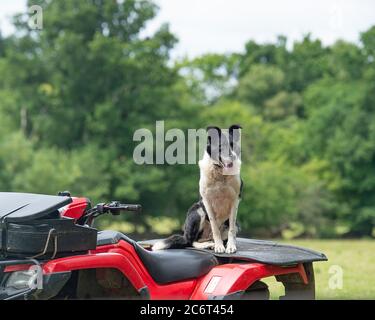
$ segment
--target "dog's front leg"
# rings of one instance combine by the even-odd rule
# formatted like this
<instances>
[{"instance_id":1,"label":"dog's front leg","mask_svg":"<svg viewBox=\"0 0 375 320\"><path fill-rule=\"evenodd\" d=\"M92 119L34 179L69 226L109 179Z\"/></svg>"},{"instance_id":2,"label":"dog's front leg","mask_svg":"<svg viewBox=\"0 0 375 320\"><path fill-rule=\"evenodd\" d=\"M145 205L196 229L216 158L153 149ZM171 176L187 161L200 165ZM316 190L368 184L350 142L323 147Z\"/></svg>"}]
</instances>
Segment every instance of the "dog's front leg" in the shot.
<instances>
[{"instance_id":1,"label":"dog's front leg","mask_svg":"<svg viewBox=\"0 0 375 320\"><path fill-rule=\"evenodd\" d=\"M202 200L206 210L209 219L213 237L214 243L214 251L217 253L223 253L225 252L225 248L222 240L220 231L216 221L215 216L211 207L208 201L207 201L203 198Z\"/></svg>"},{"instance_id":2,"label":"dog's front leg","mask_svg":"<svg viewBox=\"0 0 375 320\"><path fill-rule=\"evenodd\" d=\"M236 244L236 237L237 229L236 222L239 200L236 200L232 208L229 220L228 240L225 252L229 254L237 251Z\"/></svg>"}]
</instances>

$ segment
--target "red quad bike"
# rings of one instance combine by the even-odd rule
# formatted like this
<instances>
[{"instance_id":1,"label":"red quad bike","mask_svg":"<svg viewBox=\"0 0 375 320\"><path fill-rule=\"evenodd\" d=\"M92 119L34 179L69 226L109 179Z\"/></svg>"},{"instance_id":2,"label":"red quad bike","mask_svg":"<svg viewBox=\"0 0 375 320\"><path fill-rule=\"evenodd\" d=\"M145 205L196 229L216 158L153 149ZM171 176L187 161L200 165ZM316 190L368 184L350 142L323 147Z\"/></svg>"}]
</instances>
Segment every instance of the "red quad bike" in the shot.
<instances>
[{"instance_id":1,"label":"red quad bike","mask_svg":"<svg viewBox=\"0 0 375 320\"><path fill-rule=\"evenodd\" d=\"M101 215L108 214L116 215L121 212L141 210L141 205L115 203L101 204L92 207L86 198L73 198L66 192L55 196L0 192L0 299L203 299L269 299L269 289L261 279L273 276L285 286L285 295L281 299L315 299L315 291L313 262L327 260L325 255L314 251L293 246L274 243L276 242L238 238L238 252L231 254L217 254L210 250L186 249L172 249L153 252L149 249L156 240L137 242L117 231L98 231L91 227L94 219Z\"/></svg>"}]
</instances>

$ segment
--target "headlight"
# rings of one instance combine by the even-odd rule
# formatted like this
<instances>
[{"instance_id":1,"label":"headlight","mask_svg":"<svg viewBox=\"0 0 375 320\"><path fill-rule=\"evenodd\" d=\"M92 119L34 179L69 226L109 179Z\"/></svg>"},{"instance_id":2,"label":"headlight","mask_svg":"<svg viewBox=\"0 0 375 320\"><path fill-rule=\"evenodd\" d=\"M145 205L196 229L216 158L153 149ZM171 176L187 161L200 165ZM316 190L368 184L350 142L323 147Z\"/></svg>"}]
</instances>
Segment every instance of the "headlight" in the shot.
<instances>
[{"instance_id":1,"label":"headlight","mask_svg":"<svg viewBox=\"0 0 375 320\"><path fill-rule=\"evenodd\" d=\"M18 271L14 272L11 274L6 282L6 288L13 288L18 290L25 289L32 289L36 287L37 285L38 274L37 270L26 270L22 271Z\"/></svg>"}]
</instances>

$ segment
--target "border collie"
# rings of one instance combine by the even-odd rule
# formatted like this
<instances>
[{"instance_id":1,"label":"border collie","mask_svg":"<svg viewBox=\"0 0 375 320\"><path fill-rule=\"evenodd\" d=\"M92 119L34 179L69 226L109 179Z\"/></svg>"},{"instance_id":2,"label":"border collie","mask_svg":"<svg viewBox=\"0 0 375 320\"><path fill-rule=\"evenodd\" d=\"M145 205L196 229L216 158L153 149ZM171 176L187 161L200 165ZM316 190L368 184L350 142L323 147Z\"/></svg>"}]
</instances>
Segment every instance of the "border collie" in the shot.
<instances>
[{"instance_id":1,"label":"border collie","mask_svg":"<svg viewBox=\"0 0 375 320\"><path fill-rule=\"evenodd\" d=\"M207 127L207 146L202 160L199 161L200 173L199 189L200 193L200 200L196 203L188 210L183 235L174 235L153 245L152 250L172 249L189 247L193 247L201 249L213 249L217 253L232 253L236 252L236 242L237 226L236 222L238 206L242 195L243 183L240 177L240 170L241 166L240 155L240 150L241 126L237 125L232 125L227 131L227 135L219 127ZM226 247L223 245L226 240Z\"/></svg>"}]
</instances>

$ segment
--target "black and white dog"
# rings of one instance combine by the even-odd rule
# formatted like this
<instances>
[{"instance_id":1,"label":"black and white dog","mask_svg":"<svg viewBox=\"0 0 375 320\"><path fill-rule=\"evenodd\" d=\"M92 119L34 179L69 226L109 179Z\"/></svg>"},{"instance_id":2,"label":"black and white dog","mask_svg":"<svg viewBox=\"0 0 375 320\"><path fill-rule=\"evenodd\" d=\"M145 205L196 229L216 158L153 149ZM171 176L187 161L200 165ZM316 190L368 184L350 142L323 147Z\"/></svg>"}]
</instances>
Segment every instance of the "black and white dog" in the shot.
<instances>
[{"instance_id":1,"label":"black and white dog","mask_svg":"<svg viewBox=\"0 0 375 320\"><path fill-rule=\"evenodd\" d=\"M241 160L240 159L240 150L241 128L239 125L231 125L226 135L219 127L207 127L207 146L203 159L199 161L200 173L199 189L200 193L200 200L191 207L188 211L186 220L184 226L184 235L174 235L153 245L152 250L157 250L177 248L183 248L192 246L196 248L207 249L213 248L216 253L232 253L236 252L236 241L237 227L236 220L238 207L242 192L243 183L240 177ZM225 249L223 241L227 240Z\"/></svg>"}]
</instances>

